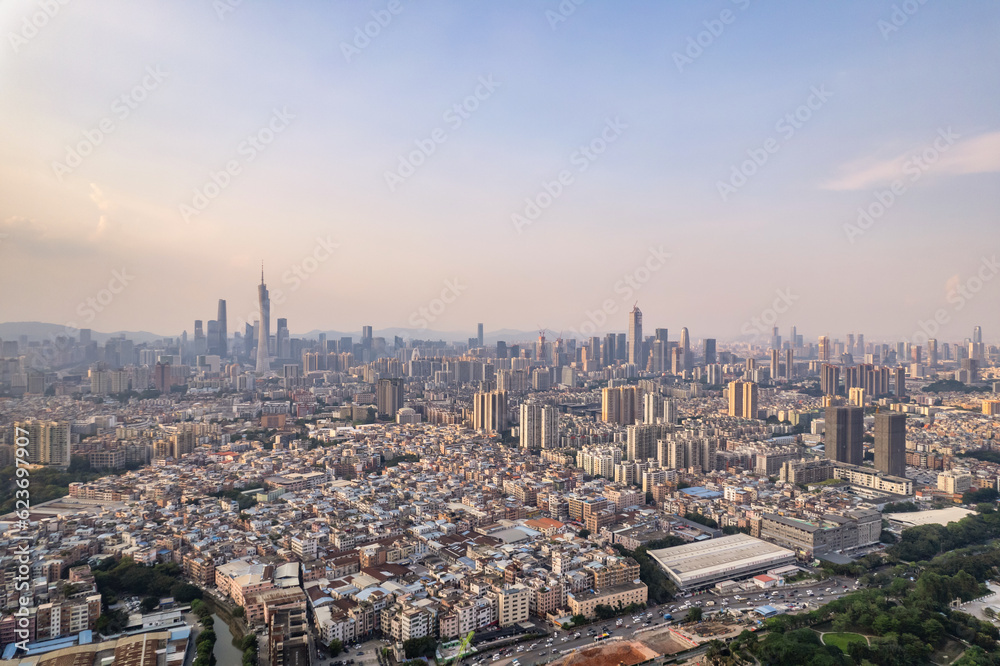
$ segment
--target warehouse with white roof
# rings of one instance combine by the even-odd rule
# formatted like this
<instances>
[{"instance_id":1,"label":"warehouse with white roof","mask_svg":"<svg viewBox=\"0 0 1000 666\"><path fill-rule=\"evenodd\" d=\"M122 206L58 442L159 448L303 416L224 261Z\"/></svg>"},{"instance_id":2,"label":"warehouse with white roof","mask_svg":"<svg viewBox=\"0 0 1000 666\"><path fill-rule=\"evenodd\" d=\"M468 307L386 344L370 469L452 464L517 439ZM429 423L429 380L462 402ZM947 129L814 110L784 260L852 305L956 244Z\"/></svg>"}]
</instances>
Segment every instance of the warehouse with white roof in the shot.
<instances>
[{"instance_id":1,"label":"warehouse with white roof","mask_svg":"<svg viewBox=\"0 0 1000 666\"><path fill-rule=\"evenodd\" d=\"M665 571L680 590L689 591L711 587L720 582L745 578L785 565L795 562L795 552L771 543L743 534L738 534L648 552Z\"/></svg>"}]
</instances>

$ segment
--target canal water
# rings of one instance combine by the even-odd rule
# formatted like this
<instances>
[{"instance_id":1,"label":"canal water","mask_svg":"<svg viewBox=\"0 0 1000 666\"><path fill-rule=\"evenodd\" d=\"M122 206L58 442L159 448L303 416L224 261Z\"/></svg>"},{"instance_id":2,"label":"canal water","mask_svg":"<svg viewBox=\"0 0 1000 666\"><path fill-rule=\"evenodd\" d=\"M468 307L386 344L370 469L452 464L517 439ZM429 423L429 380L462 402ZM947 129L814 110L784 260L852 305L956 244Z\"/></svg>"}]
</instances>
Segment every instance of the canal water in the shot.
<instances>
[{"instance_id":1,"label":"canal water","mask_svg":"<svg viewBox=\"0 0 1000 666\"><path fill-rule=\"evenodd\" d=\"M214 648L214 653L218 666L240 666L242 663L242 653L237 645L234 644L234 637L227 623L217 614L213 614L212 617L214 621L214 629L217 639Z\"/></svg>"}]
</instances>

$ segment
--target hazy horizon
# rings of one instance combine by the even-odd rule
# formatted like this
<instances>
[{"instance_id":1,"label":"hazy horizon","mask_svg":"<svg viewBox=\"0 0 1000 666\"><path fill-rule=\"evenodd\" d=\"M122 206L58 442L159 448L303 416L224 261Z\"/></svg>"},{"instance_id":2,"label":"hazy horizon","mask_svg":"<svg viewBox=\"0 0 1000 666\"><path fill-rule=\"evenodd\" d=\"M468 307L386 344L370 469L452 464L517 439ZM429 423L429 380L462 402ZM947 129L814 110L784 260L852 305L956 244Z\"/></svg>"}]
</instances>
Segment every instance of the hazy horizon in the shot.
<instances>
[{"instance_id":1,"label":"hazy horizon","mask_svg":"<svg viewBox=\"0 0 1000 666\"><path fill-rule=\"evenodd\" d=\"M454 3L251 4L245 2L63 5L37 27L38 3L19 0L0 5L3 161L0 182L0 320L177 334L214 317L218 298L228 300L230 332L255 315L262 260L272 300L271 318L287 318L292 331L406 328L440 331L515 329L599 335L626 330L626 314L638 300L647 334L667 327L673 340L686 325L693 339L738 337L773 308L783 337L794 324L807 340L859 331L869 339L908 339L937 316L939 340L962 340L979 324L987 341L1000 339L995 231L1000 200L999 44L1000 6L987 2L917 4L907 15L894 2L818 4L725 1L691 6L554 2L476 6Z\"/></svg>"}]
</instances>

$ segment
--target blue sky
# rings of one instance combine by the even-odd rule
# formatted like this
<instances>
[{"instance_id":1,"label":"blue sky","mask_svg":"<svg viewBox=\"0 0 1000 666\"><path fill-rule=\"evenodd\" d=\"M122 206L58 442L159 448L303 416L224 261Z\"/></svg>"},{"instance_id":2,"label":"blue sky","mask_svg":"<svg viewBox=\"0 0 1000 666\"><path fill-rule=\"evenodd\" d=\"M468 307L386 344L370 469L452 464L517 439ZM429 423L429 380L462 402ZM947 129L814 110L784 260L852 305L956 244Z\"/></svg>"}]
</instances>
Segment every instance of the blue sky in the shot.
<instances>
[{"instance_id":1,"label":"blue sky","mask_svg":"<svg viewBox=\"0 0 1000 666\"><path fill-rule=\"evenodd\" d=\"M950 315L939 338L960 341L978 323L991 341L1000 327L993 275L958 309L953 295L996 250L999 160L1000 5L990 2L914 2L898 30L886 31L900 2L584 2L562 21L553 21L559 2L449 3L345 3L241 3L219 15L220 2L65 4L34 32L23 23L40 13L39 3L17 0L0 5L0 146L0 276L5 288L0 318L176 333L213 316L216 298L227 298L233 319L252 313L261 258L274 292L283 293L272 314L288 318L293 331L407 326L455 280L463 289L428 325L439 330L545 327L579 331L608 315L600 330L624 330L626 310L638 299L649 328L689 326L694 337L729 337L769 307L777 290L791 290L797 299L776 323L814 335L909 336L941 307ZM80 321L81 308L124 266L136 277L91 321ZM539 216L521 229L511 220L565 171L571 180ZM857 234L858 208L869 208L896 179L904 184L882 216ZM76 167L59 172L68 147L86 143L104 118L114 126ZM385 179L422 141L435 151L391 190ZM201 212L184 214L228 162L239 170ZM767 158L740 186L722 196L733 169L765 150ZM600 138L610 120L619 130L583 171L579 148ZM373 18L373 11L388 24L347 58L343 50ZM246 137L266 131L278 110L281 128L261 150L246 150ZM444 115L478 90L480 97L458 127ZM655 248L671 257L647 275L641 267ZM629 295L615 286L628 274L646 278ZM797 111L807 117L792 132L778 122ZM124 117L119 99L146 82ZM934 161L915 171L911 157L927 150ZM703 42L702 52L688 51L689 39ZM676 54L697 55L678 67Z\"/></svg>"}]
</instances>

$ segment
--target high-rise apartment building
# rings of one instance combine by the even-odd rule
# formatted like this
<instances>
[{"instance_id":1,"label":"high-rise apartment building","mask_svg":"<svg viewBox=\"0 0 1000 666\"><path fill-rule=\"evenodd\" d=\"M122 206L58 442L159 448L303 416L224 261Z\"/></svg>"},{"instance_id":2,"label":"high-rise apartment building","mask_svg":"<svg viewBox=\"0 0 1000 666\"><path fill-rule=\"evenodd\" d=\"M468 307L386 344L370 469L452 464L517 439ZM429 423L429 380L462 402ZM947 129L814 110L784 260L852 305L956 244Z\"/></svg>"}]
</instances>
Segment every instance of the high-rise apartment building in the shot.
<instances>
[{"instance_id":1,"label":"high-rise apartment building","mask_svg":"<svg viewBox=\"0 0 1000 666\"><path fill-rule=\"evenodd\" d=\"M558 448L559 439L558 424L558 410L554 406L531 402L521 404L520 410L520 448L532 450Z\"/></svg>"},{"instance_id":2,"label":"high-rise apartment building","mask_svg":"<svg viewBox=\"0 0 1000 666\"><path fill-rule=\"evenodd\" d=\"M824 395L835 395L838 393L840 380L840 367L828 364L824 364L821 368L820 379L820 387Z\"/></svg>"},{"instance_id":3,"label":"high-rise apartment building","mask_svg":"<svg viewBox=\"0 0 1000 666\"><path fill-rule=\"evenodd\" d=\"M400 378L380 378L377 383L376 402L377 410L380 417L394 417L398 411L403 407L404 399L404 379Z\"/></svg>"},{"instance_id":4,"label":"high-rise apartment building","mask_svg":"<svg viewBox=\"0 0 1000 666\"><path fill-rule=\"evenodd\" d=\"M825 443L826 457L831 460L856 465L861 465L863 460L863 427L864 412L862 408L853 406L827 406L825 413Z\"/></svg>"},{"instance_id":5,"label":"high-rise apartment building","mask_svg":"<svg viewBox=\"0 0 1000 666\"><path fill-rule=\"evenodd\" d=\"M474 394L473 417L473 426L476 431L503 433L507 427L507 392L498 390L487 392L478 392Z\"/></svg>"},{"instance_id":6,"label":"high-rise apartment building","mask_svg":"<svg viewBox=\"0 0 1000 666\"><path fill-rule=\"evenodd\" d=\"M757 419L758 405L758 385L754 382L742 380L737 380L729 383L728 390L729 408L728 412L729 416L753 419Z\"/></svg>"},{"instance_id":7,"label":"high-rise apartment building","mask_svg":"<svg viewBox=\"0 0 1000 666\"><path fill-rule=\"evenodd\" d=\"M626 386L622 387L611 387L602 389L602 418L604 422L628 425L635 423L642 418L643 410L642 400L643 392L638 386Z\"/></svg>"},{"instance_id":8,"label":"high-rise apartment building","mask_svg":"<svg viewBox=\"0 0 1000 666\"><path fill-rule=\"evenodd\" d=\"M875 455L875 467L886 474L901 477L905 476L905 452L906 415L898 412L878 412L875 417L874 451Z\"/></svg>"}]
</instances>

